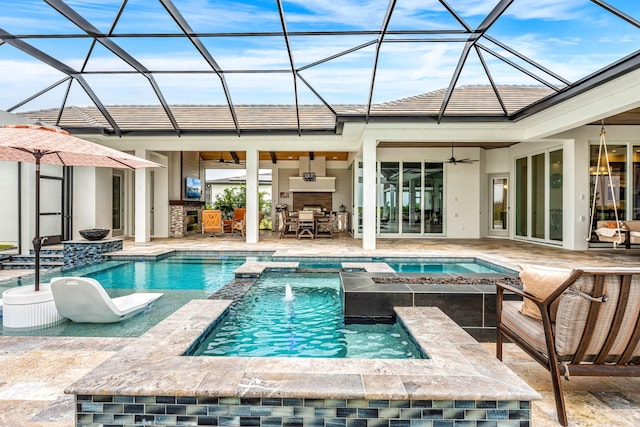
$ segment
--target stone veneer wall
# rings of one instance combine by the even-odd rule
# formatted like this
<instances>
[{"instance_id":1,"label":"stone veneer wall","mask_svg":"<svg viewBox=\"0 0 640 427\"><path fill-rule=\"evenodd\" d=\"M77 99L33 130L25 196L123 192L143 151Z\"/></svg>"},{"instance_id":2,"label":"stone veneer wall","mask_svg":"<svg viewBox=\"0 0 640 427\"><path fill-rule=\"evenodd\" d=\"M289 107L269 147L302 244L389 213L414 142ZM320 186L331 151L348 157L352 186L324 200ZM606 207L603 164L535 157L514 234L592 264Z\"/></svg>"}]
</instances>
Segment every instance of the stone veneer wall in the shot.
<instances>
[{"instance_id":1,"label":"stone veneer wall","mask_svg":"<svg viewBox=\"0 0 640 427\"><path fill-rule=\"evenodd\" d=\"M88 395L76 395L76 426L127 426L131 425L172 426L180 425L234 427L421 427L454 426L493 427L522 427L530 425L531 406L529 401L459 400L415 400L313 399L306 398L252 397L136 396Z\"/></svg>"},{"instance_id":2,"label":"stone veneer wall","mask_svg":"<svg viewBox=\"0 0 640 427\"><path fill-rule=\"evenodd\" d=\"M199 205L191 205L187 204L183 205L174 205L170 205L170 218L169 237L182 237L199 233L200 231L200 226L199 222L202 215L203 206ZM191 211L197 211L198 225L197 229L189 229L189 223L187 213Z\"/></svg>"},{"instance_id":3,"label":"stone veneer wall","mask_svg":"<svg viewBox=\"0 0 640 427\"><path fill-rule=\"evenodd\" d=\"M63 254L64 256L64 269L74 268L102 261L102 254L122 250L123 246L123 240L119 238L96 241L70 241L64 242Z\"/></svg>"}]
</instances>

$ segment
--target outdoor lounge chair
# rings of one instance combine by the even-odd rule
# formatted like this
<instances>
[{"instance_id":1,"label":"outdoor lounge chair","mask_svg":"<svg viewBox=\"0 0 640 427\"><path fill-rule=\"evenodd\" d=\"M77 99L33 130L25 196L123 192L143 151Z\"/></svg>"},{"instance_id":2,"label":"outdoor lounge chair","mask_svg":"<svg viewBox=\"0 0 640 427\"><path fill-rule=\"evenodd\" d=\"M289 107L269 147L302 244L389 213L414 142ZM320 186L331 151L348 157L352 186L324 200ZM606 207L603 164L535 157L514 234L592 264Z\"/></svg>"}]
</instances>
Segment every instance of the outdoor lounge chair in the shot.
<instances>
[{"instance_id":1,"label":"outdoor lounge chair","mask_svg":"<svg viewBox=\"0 0 640 427\"><path fill-rule=\"evenodd\" d=\"M222 212L219 210L202 210L202 233L223 233L223 227Z\"/></svg>"},{"instance_id":2,"label":"outdoor lounge chair","mask_svg":"<svg viewBox=\"0 0 640 427\"><path fill-rule=\"evenodd\" d=\"M562 272L548 268L533 266L522 266L523 289L499 283L497 287L497 356L501 361L503 336L515 343L550 372L552 381L558 419L563 426L568 424L563 394L561 374L567 379L571 376L640 376L640 268L573 269ZM525 298L524 301L505 300L505 290ZM522 313L532 309L529 316ZM534 290L527 290L533 283ZM539 289L550 284L548 289Z\"/></svg>"},{"instance_id":3,"label":"outdoor lounge chair","mask_svg":"<svg viewBox=\"0 0 640 427\"><path fill-rule=\"evenodd\" d=\"M60 315L75 322L90 323L115 323L130 318L141 312L154 301L162 296L162 293L135 293L115 298L111 298L97 280L85 277L59 277L51 280L51 289L56 307Z\"/></svg>"},{"instance_id":4,"label":"outdoor lounge chair","mask_svg":"<svg viewBox=\"0 0 640 427\"><path fill-rule=\"evenodd\" d=\"M224 228L224 232L232 232L234 228L233 227L234 223L240 222L244 221L246 213L246 208L235 208L231 219L227 219L223 220Z\"/></svg>"}]
</instances>

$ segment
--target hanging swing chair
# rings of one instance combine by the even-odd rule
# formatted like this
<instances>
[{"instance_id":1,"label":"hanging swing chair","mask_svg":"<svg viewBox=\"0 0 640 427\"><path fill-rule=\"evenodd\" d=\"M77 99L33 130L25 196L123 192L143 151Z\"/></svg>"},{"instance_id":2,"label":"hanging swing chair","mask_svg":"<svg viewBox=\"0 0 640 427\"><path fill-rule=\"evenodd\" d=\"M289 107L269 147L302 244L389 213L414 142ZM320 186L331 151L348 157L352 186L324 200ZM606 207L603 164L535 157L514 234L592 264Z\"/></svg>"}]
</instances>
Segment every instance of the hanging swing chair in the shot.
<instances>
[{"instance_id":1,"label":"hanging swing chair","mask_svg":"<svg viewBox=\"0 0 640 427\"><path fill-rule=\"evenodd\" d=\"M594 231L601 242L603 237L608 242L612 242L614 248L623 243L625 239L625 229L619 219L618 214L616 198L616 188L613 182L606 141L604 124L602 124L600 135L600 141L596 168L594 178L590 224L586 238L587 241L592 241L592 233L594 229L594 221L596 213L596 205L599 197L602 197L602 205L604 206L606 196L609 194L613 207L615 222L609 221L614 225L603 228L599 228ZM608 178L608 191L604 194L598 194L598 190L601 186L600 174L601 168L601 163L603 156L603 152L606 165L606 171ZM599 192L605 193L604 188Z\"/></svg>"}]
</instances>

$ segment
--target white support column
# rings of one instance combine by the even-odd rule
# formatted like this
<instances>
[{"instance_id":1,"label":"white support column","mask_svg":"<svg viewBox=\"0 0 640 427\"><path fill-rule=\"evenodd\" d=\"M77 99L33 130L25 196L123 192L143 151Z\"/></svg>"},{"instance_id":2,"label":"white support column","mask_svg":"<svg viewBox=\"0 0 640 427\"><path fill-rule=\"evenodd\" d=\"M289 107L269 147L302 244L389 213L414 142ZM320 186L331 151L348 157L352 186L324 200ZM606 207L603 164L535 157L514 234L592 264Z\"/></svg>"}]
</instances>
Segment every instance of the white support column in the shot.
<instances>
[{"instance_id":1,"label":"white support column","mask_svg":"<svg viewBox=\"0 0 640 427\"><path fill-rule=\"evenodd\" d=\"M363 193L362 202L362 241L363 249L372 250L376 250L376 178L377 174L376 167L376 151L377 143L375 139L365 139L363 142L363 185L362 189Z\"/></svg>"},{"instance_id":2,"label":"white support column","mask_svg":"<svg viewBox=\"0 0 640 427\"><path fill-rule=\"evenodd\" d=\"M259 204L258 200L259 194L259 151L255 150L246 150L246 214L245 218L246 224L246 232L245 237L247 243L257 243L259 240Z\"/></svg>"},{"instance_id":3,"label":"white support column","mask_svg":"<svg viewBox=\"0 0 640 427\"><path fill-rule=\"evenodd\" d=\"M150 241L150 214L149 174L147 168L140 168L135 170L135 243L144 243ZM135 155L143 159L147 159L147 150L143 149L135 149Z\"/></svg>"}]
</instances>

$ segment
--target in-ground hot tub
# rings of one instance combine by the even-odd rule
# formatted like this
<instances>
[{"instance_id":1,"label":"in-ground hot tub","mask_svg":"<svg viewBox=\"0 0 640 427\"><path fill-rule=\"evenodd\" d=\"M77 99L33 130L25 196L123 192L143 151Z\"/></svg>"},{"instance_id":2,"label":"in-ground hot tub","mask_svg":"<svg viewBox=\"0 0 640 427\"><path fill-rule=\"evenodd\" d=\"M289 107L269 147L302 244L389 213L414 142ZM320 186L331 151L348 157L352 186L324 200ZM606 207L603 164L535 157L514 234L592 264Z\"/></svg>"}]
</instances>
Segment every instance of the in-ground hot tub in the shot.
<instances>
[{"instance_id":1,"label":"in-ground hot tub","mask_svg":"<svg viewBox=\"0 0 640 427\"><path fill-rule=\"evenodd\" d=\"M66 390L76 396L76 423L126 424L130 423L167 424L188 423L200 425L271 427L280 426L316 426L343 427L353 425L411 426L417 422L426 425L435 420L490 420L508 422L530 421L532 400L540 399L539 395L436 307L404 307L396 309L396 315L431 359L351 359L235 357L184 357L184 353L215 319L223 314L231 302L223 300L193 300Z\"/></svg>"}]
</instances>

